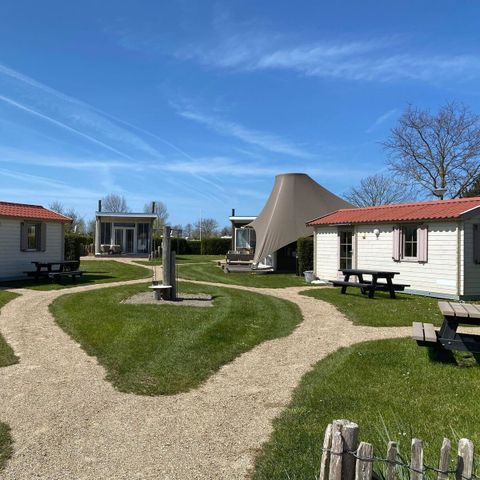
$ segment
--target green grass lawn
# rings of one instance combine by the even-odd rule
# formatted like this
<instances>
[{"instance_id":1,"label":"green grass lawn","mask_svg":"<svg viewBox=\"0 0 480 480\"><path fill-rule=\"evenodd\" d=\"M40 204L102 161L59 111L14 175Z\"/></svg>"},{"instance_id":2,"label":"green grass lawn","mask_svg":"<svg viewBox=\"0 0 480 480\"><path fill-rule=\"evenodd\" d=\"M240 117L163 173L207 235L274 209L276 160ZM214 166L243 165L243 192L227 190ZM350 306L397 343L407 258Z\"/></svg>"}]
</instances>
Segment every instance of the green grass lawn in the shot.
<instances>
[{"instance_id":1,"label":"green grass lawn","mask_svg":"<svg viewBox=\"0 0 480 480\"><path fill-rule=\"evenodd\" d=\"M3 469L7 461L11 456L13 452L12 446L13 442L10 433L9 427L4 423L0 422L0 471ZM9 345L8 345L0 334L0 367L3 367L18 363L18 359ZM18 296L12 292L0 291L0 309L8 302Z\"/></svg>"},{"instance_id":2,"label":"green grass lawn","mask_svg":"<svg viewBox=\"0 0 480 480\"><path fill-rule=\"evenodd\" d=\"M242 291L188 284L181 282L179 292L203 292L214 296L214 307L165 306L120 304L120 300L147 289L146 285L118 287L62 296L53 303L51 310L58 324L77 341L81 344L88 354L95 356L107 371L107 379L121 391L149 395L173 394L195 388L225 364L244 352L266 340L289 335L302 319L299 309L295 304L268 296Z\"/></svg>"},{"instance_id":3,"label":"green grass lawn","mask_svg":"<svg viewBox=\"0 0 480 480\"><path fill-rule=\"evenodd\" d=\"M177 255L176 260L178 264L185 263L206 263L225 259L225 255ZM161 257L156 259L147 261L141 261L135 262L144 265L162 265L162 261Z\"/></svg>"},{"instance_id":4,"label":"green grass lawn","mask_svg":"<svg viewBox=\"0 0 480 480\"><path fill-rule=\"evenodd\" d=\"M438 299L404 294L397 294L397 299L390 299L388 293L376 292L373 300L362 294L359 289L349 289L346 294L341 294L339 288L320 288L301 292L303 295L326 301L332 304L356 325L381 326L411 326L413 321L418 321L432 323L436 325L441 325L443 318L438 308Z\"/></svg>"},{"instance_id":5,"label":"green grass lawn","mask_svg":"<svg viewBox=\"0 0 480 480\"><path fill-rule=\"evenodd\" d=\"M18 363L18 359L14 353L12 348L8 345L0 333L0 367L3 367ZM0 291L0 309L7 303L13 299L18 296L14 293L4 291ZM1 454L0 456L0 465L1 463ZM0 439L1 437L1 431L0 433ZM0 442L1 445L1 439Z\"/></svg>"},{"instance_id":6,"label":"green grass lawn","mask_svg":"<svg viewBox=\"0 0 480 480\"><path fill-rule=\"evenodd\" d=\"M425 463L437 467L440 447L444 436L453 442L463 437L470 438L477 446L480 441L480 431L478 427L480 386L480 367L461 367L453 363L442 363L430 360L428 349L419 347L410 338L363 343L353 347L340 350L316 364L313 370L305 376L295 391L291 403L285 412L274 421L274 432L270 440L257 457L255 480L278 479L300 480L317 479L324 431L328 423L335 419L345 418L360 424L360 439L374 444L374 455L384 456L386 443L390 439L399 442L400 454L409 458L411 437L416 437L425 441ZM452 444L452 457L455 457L456 444Z\"/></svg>"},{"instance_id":7,"label":"green grass lawn","mask_svg":"<svg viewBox=\"0 0 480 480\"><path fill-rule=\"evenodd\" d=\"M5 467L6 463L11 456L13 452L13 442L8 425L4 424L5 423L0 422L0 471Z\"/></svg>"},{"instance_id":8,"label":"green grass lawn","mask_svg":"<svg viewBox=\"0 0 480 480\"><path fill-rule=\"evenodd\" d=\"M153 274L149 270L141 266L127 264L111 260L100 261L90 260L81 260L80 269L85 273L74 283L71 278L66 278L58 282L51 283L47 280L38 282L31 280L24 280L9 282L4 282L0 284L1 286L11 288L28 288L36 290L54 290L72 287L82 285L104 283L122 281L149 277Z\"/></svg>"},{"instance_id":9,"label":"green grass lawn","mask_svg":"<svg viewBox=\"0 0 480 480\"><path fill-rule=\"evenodd\" d=\"M207 264L201 264L179 265L178 274L180 278L190 280L195 280L227 284L240 285L261 288L281 288L295 286L305 286L307 285L303 277L299 277L293 274L275 273L259 273L251 272L229 273L224 273L222 269L218 267L213 263Z\"/></svg>"}]
</instances>

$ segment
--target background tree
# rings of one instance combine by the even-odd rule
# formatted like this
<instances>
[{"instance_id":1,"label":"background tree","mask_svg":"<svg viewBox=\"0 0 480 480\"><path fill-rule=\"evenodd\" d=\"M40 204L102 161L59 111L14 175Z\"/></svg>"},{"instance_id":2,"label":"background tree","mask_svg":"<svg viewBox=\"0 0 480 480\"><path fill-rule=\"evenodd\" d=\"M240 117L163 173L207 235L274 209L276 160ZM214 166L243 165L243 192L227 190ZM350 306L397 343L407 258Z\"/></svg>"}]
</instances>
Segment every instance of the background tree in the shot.
<instances>
[{"instance_id":1,"label":"background tree","mask_svg":"<svg viewBox=\"0 0 480 480\"><path fill-rule=\"evenodd\" d=\"M72 223L65 223L64 226L66 232L87 233L86 230L87 230L85 221L75 209L71 208L67 209L62 203L58 201L54 201L49 205L49 209L66 216L72 219Z\"/></svg>"},{"instance_id":2,"label":"background tree","mask_svg":"<svg viewBox=\"0 0 480 480\"><path fill-rule=\"evenodd\" d=\"M401 117L397 126L391 130L390 136L383 144L390 155L390 169L403 182L418 187L426 193L435 195L435 189L446 189L445 197L454 198L464 195L473 185L480 173L480 117L461 104L451 102L440 107L438 113L432 115L429 111L408 107Z\"/></svg>"},{"instance_id":3,"label":"background tree","mask_svg":"<svg viewBox=\"0 0 480 480\"><path fill-rule=\"evenodd\" d=\"M220 236L232 236L232 227L230 226L224 226L220 232Z\"/></svg>"},{"instance_id":4,"label":"background tree","mask_svg":"<svg viewBox=\"0 0 480 480\"><path fill-rule=\"evenodd\" d=\"M185 238L192 238L194 229L192 225L193 224L187 223L183 228L183 234Z\"/></svg>"},{"instance_id":5,"label":"background tree","mask_svg":"<svg viewBox=\"0 0 480 480\"><path fill-rule=\"evenodd\" d=\"M106 212L123 213L129 213L129 208L126 201L124 197L117 194L111 193L107 195L102 199L102 210Z\"/></svg>"},{"instance_id":6,"label":"background tree","mask_svg":"<svg viewBox=\"0 0 480 480\"><path fill-rule=\"evenodd\" d=\"M388 175L376 174L362 179L358 186L352 187L344 194L345 199L357 207L365 207L378 205L399 203L407 201L414 200L414 195L409 188L406 189L404 185L394 182Z\"/></svg>"},{"instance_id":7,"label":"background tree","mask_svg":"<svg viewBox=\"0 0 480 480\"><path fill-rule=\"evenodd\" d=\"M203 218L196 222L194 226L194 232L195 238L206 238L213 237L218 235L218 223L215 219L211 218Z\"/></svg>"},{"instance_id":8,"label":"background tree","mask_svg":"<svg viewBox=\"0 0 480 480\"><path fill-rule=\"evenodd\" d=\"M169 215L167 209L166 205L160 201L156 201L153 213L157 214L153 226L154 230L160 231L166 223ZM152 202L144 205L144 213L152 213Z\"/></svg>"},{"instance_id":9,"label":"background tree","mask_svg":"<svg viewBox=\"0 0 480 480\"><path fill-rule=\"evenodd\" d=\"M480 175L479 175L474 182L471 187L467 190L463 196L468 197L473 197L480 196Z\"/></svg>"}]
</instances>

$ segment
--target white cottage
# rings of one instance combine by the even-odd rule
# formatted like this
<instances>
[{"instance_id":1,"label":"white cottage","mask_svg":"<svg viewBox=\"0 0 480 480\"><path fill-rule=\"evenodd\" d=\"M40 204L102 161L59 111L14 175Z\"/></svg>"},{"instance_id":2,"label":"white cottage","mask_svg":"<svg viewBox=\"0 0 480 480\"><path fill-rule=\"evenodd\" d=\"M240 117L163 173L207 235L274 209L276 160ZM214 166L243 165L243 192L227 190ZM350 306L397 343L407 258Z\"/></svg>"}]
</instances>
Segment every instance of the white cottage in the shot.
<instances>
[{"instance_id":1,"label":"white cottage","mask_svg":"<svg viewBox=\"0 0 480 480\"><path fill-rule=\"evenodd\" d=\"M151 253L152 249L153 224L158 215L151 213L128 213L106 212L102 211L102 204L99 200L99 209L96 213L95 248L95 255L112 254L117 254L147 256Z\"/></svg>"},{"instance_id":2,"label":"white cottage","mask_svg":"<svg viewBox=\"0 0 480 480\"><path fill-rule=\"evenodd\" d=\"M480 299L480 196L462 199L442 200L339 210L307 223L314 227L314 273L321 281L342 278L341 269L352 268L393 271L400 273L394 280L411 286L405 292L451 299Z\"/></svg>"},{"instance_id":3,"label":"white cottage","mask_svg":"<svg viewBox=\"0 0 480 480\"><path fill-rule=\"evenodd\" d=\"M34 205L5 202L0 202L0 280L7 280L25 278L24 272L32 270L32 262L37 261L47 262L64 261L64 223L71 222L71 219L38 205Z\"/></svg>"}]
</instances>

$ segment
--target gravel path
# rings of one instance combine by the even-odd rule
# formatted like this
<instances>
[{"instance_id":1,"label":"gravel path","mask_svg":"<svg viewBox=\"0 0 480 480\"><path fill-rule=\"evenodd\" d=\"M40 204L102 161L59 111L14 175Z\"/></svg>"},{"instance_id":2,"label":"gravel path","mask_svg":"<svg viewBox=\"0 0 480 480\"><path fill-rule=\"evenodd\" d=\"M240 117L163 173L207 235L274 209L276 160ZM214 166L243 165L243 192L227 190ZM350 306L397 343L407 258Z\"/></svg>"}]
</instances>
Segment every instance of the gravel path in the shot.
<instances>
[{"instance_id":1,"label":"gravel path","mask_svg":"<svg viewBox=\"0 0 480 480\"><path fill-rule=\"evenodd\" d=\"M245 478L252 467L255 452L269 437L272 421L286 406L296 385L313 364L339 348L366 340L408 336L411 328L375 328L354 326L330 304L298 294L304 287L280 289L250 289L257 292L289 300L298 304L305 319L290 336L263 343L225 366L196 390L175 396L147 397L117 392L105 379L105 370L55 324L48 307L53 300L64 294L128 284L143 283L145 279L126 282L77 287L61 291L42 292L30 290L15 290L23 295L4 306L0 315L0 330L20 358L19 364L0 369L0 418L11 426L15 444L15 454L0 477L7 479L236 479ZM230 285L217 285L223 288L249 288Z\"/></svg>"}]
</instances>

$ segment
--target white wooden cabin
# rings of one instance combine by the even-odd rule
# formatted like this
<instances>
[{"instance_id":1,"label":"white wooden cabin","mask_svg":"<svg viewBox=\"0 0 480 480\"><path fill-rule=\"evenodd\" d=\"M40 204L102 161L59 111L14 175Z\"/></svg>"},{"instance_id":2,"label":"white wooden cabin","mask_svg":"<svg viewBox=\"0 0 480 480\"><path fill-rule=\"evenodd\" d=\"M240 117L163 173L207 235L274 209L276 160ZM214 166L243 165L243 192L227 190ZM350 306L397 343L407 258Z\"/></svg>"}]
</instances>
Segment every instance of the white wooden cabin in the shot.
<instances>
[{"instance_id":1,"label":"white wooden cabin","mask_svg":"<svg viewBox=\"0 0 480 480\"><path fill-rule=\"evenodd\" d=\"M400 272L395 278L395 282L411 285L405 291L409 293L452 299L480 299L480 197L434 201L340 210L309 222L314 228L314 273L321 281L342 278L341 269L354 268Z\"/></svg>"},{"instance_id":2,"label":"white wooden cabin","mask_svg":"<svg viewBox=\"0 0 480 480\"><path fill-rule=\"evenodd\" d=\"M38 205L34 205L5 202L0 202L0 280L9 280L26 278L25 271L30 271L34 268L31 262L38 261L47 262L64 261L64 223L72 221L71 219Z\"/></svg>"}]
</instances>

